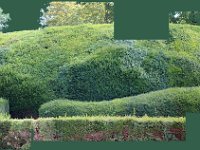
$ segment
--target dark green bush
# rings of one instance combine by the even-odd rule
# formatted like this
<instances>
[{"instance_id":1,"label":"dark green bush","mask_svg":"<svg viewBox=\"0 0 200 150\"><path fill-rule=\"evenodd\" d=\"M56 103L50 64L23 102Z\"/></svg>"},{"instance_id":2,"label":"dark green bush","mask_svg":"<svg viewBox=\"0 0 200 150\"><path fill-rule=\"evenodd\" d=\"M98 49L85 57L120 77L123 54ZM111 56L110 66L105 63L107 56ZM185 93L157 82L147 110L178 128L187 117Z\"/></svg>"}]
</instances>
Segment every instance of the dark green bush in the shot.
<instances>
[{"instance_id":1,"label":"dark green bush","mask_svg":"<svg viewBox=\"0 0 200 150\"><path fill-rule=\"evenodd\" d=\"M56 81L57 85L56 90L57 97L63 97L71 99L88 100L97 100L110 99L118 97L122 97L130 95L135 95L143 92L147 92L148 82L147 76L143 75L143 71L136 67L131 69L127 69L121 64L122 62L120 56L124 53L121 51L124 51L123 47L114 47L110 46L105 48L108 53L103 53L96 57L92 58L87 61L71 65L67 65L62 67L57 80ZM102 51L106 51L103 48ZM138 51L132 51L136 53Z\"/></svg>"},{"instance_id":2,"label":"dark green bush","mask_svg":"<svg viewBox=\"0 0 200 150\"><path fill-rule=\"evenodd\" d=\"M7 100L0 98L0 114L9 114L9 102Z\"/></svg>"},{"instance_id":3,"label":"dark green bush","mask_svg":"<svg viewBox=\"0 0 200 150\"><path fill-rule=\"evenodd\" d=\"M114 40L113 35L113 25L87 25L45 28L40 30L32 31L23 31L6 34L0 33L0 97L4 97L10 101L10 110L12 117L20 117L37 116L37 111L40 105L53 99L63 98L75 100L77 99L82 101L86 100L95 101L106 100L128 96L132 96L147 92L180 86L200 86L200 53L199 49L200 43L196 40L200 38L200 27L184 25L176 25L170 24L170 31L172 40L168 41L128 41Z\"/></svg>"},{"instance_id":4,"label":"dark green bush","mask_svg":"<svg viewBox=\"0 0 200 150\"><path fill-rule=\"evenodd\" d=\"M10 113L11 113L13 117L17 117L20 118L25 116L30 117L30 116L34 117L37 116L37 109L38 111L40 105L49 100L50 100L49 97L52 97L49 91L46 91L47 88L45 86L47 85L42 84L42 81L38 81L30 76L31 75L22 75L17 73L9 72L9 70L7 70L2 73L0 70L0 81L1 79L0 86L1 96L6 98L9 99L10 107Z\"/></svg>"},{"instance_id":5,"label":"dark green bush","mask_svg":"<svg viewBox=\"0 0 200 150\"><path fill-rule=\"evenodd\" d=\"M107 48L107 52L103 52L97 56L93 57L88 60L84 62L79 63L75 63L71 65L65 65L59 69L60 71L56 80L54 90L58 98L62 98L84 100L93 100L97 101L123 97L130 96L157 90L164 89L171 87L175 87L200 86L200 65L199 60L195 57L189 56L182 54L177 54L169 52L165 52L149 51L139 48L132 49L132 48L127 49L122 47L117 47L119 48L109 46L111 47Z\"/></svg>"},{"instance_id":6,"label":"dark green bush","mask_svg":"<svg viewBox=\"0 0 200 150\"><path fill-rule=\"evenodd\" d=\"M92 115L99 116L97 115L122 116L131 115L142 116L146 115L151 116L185 116L186 112L200 112L200 87L195 87L193 88L174 88L153 92L132 97L128 97L119 99L115 99L111 101L93 102L82 102L78 101L60 100L56 100L42 105L39 110L40 117L47 117L70 116L94 116Z\"/></svg>"}]
</instances>

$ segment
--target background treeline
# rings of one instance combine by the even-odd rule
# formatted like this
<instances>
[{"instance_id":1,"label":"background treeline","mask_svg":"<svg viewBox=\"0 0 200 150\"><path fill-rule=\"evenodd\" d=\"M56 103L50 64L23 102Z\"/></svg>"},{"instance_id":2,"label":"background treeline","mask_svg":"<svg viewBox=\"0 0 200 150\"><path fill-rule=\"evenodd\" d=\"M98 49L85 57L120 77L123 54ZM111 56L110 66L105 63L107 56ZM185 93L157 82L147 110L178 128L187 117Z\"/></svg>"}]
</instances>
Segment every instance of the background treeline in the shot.
<instances>
[{"instance_id":1,"label":"background treeline","mask_svg":"<svg viewBox=\"0 0 200 150\"><path fill-rule=\"evenodd\" d=\"M48 7L44 10L42 10L41 25L46 26L70 25L74 25L86 23L98 24L105 23L113 23L114 21L114 2L102 3L94 2L90 3L62 2L51 2ZM200 25L200 12L198 11L176 11L174 12L170 12L169 15L169 21L170 23L185 24Z\"/></svg>"},{"instance_id":2,"label":"background treeline","mask_svg":"<svg viewBox=\"0 0 200 150\"><path fill-rule=\"evenodd\" d=\"M113 23L114 21L114 3L112 2L94 2L88 3L80 2L82 3L72 2L62 2L57 1L53 2L50 2L47 8L45 8L41 9L40 18L38 18L41 26L55 26L72 25L83 24L87 23L96 24L109 23ZM172 23L179 23L186 24L199 25L200 23L200 15L199 11L174 11L176 12L171 12L169 15L169 22ZM5 14L1 8L0 9L0 30L2 30L8 27L8 24L11 19L12 22L12 18L13 14Z\"/></svg>"},{"instance_id":3,"label":"background treeline","mask_svg":"<svg viewBox=\"0 0 200 150\"><path fill-rule=\"evenodd\" d=\"M177 11L175 12L171 12L169 15L169 21L172 23L176 23L189 24L196 25L200 25L200 12L198 11Z\"/></svg>"},{"instance_id":4,"label":"background treeline","mask_svg":"<svg viewBox=\"0 0 200 150\"><path fill-rule=\"evenodd\" d=\"M96 2L87 3L67 2L51 2L47 8L41 10L42 15L40 19L40 24L43 26L54 26L73 25L84 24L89 23L93 24L112 23L114 22L114 3L112 2L105 3L101 2L102 3Z\"/></svg>"}]
</instances>

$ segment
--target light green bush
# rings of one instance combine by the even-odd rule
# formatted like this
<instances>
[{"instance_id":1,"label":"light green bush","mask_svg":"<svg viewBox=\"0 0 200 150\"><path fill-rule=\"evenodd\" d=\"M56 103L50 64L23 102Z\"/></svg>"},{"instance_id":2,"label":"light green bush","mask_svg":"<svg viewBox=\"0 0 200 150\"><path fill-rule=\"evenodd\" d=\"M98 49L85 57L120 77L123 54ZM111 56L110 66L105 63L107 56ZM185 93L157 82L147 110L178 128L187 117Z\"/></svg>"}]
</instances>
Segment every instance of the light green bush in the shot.
<instances>
[{"instance_id":1,"label":"light green bush","mask_svg":"<svg viewBox=\"0 0 200 150\"><path fill-rule=\"evenodd\" d=\"M115 99L111 101L93 102L84 102L76 101L62 100L58 100L52 101L42 105L39 110L40 117L47 117L70 116L94 116L92 115L99 116L97 115L122 116L131 115L142 116L146 115L151 116L185 116L186 112L200 112L200 87L195 87L193 88L173 88L149 93L136 96L123 98L119 99Z\"/></svg>"}]
</instances>

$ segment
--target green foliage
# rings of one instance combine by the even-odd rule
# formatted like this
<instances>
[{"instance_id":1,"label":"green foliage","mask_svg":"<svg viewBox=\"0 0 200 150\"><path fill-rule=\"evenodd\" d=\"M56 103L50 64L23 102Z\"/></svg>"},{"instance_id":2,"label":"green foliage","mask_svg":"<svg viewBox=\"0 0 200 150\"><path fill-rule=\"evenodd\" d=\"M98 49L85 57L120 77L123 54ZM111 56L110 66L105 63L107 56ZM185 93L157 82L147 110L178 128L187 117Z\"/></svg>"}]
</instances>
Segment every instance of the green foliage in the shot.
<instances>
[{"instance_id":1,"label":"green foliage","mask_svg":"<svg viewBox=\"0 0 200 150\"><path fill-rule=\"evenodd\" d=\"M7 149L11 150L18 149L23 149L25 150L28 145L30 145L31 139L31 134L33 127L33 125L32 120L26 120L28 119L20 120L13 120L6 118L4 119L0 119L0 149Z\"/></svg>"},{"instance_id":2,"label":"green foliage","mask_svg":"<svg viewBox=\"0 0 200 150\"><path fill-rule=\"evenodd\" d=\"M0 98L0 115L3 114L4 115L9 114L9 102L7 100Z\"/></svg>"},{"instance_id":3,"label":"green foliage","mask_svg":"<svg viewBox=\"0 0 200 150\"><path fill-rule=\"evenodd\" d=\"M171 139L169 137L169 133L171 129L175 128L183 131L185 127L184 126L185 118L150 118L146 117L142 118L128 117L103 117L81 117L65 118L43 119L38 119L38 125L40 129L41 137L52 137L53 134L55 138L54 140L67 141L129 141L142 140L140 141L149 140L167 140L165 141L174 140L184 140L184 132L177 133L182 135L181 139L175 139L177 138ZM157 137L152 134L157 133L155 132L160 132L164 133L165 132L167 136L161 135L161 137ZM47 131L52 131L53 133ZM146 133L144 137L144 132ZM151 126L151 128L148 127ZM51 140L53 139L48 139Z\"/></svg>"},{"instance_id":4,"label":"green foliage","mask_svg":"<svg viewBox=\"0 0 200 150\"><path fill-rule=\"evenodd\" d=\"M91 26L65 27L58 28L58 30L55 28L51 28L45 29L41 31L32 31L16 32L9 34L1 34L0 45L4 45L4 49L2 49L4 63L0 69L0 96L5 97L10 100L10 107L11 113L13 117L35 116L40 105L45 102L55 98L54 91L53 92L54 83L60 67L62 67L66 63L74 62L73 61L82 57L87 57L89 53L87 49L93 43L97 43L94 41L101 41L99 40L110 42L106 40L111 36L112 28L106 25L101 25L94 28ZM77 40L80 41L77 44ZM70 47L67 45L73 45ZM95 50L92 47L91 50ZM77 52L77 48L79 49Z\"/></svg>"},{"instance_id":5,"label":"green foliage","mask_svg":"<svg viewBox=\"0 0 200 150\"><path fill-rule=\"evenodd\" d=\"M0 120L5 119L9 119L10 117L10 115L2 113L0 113Z\"/></svg>"},{"instance_id":6,"label":"green foliage","mask_svg":"<svg viewBox=\"0 0 200 150\"><path fill-rule=\"evenodd\" d=\"M37 110L41 104L48 101L52 95L45 90L47 89L46 85L43 85L43 82L35 79L29 75L24 74L24 75L12 72L10 70L2 71L0 68L0 78L1 82L0 85L0 89L2 93L1 96L6 98L9 99L10 105L10 113L18 118L23 117L26 115L28 117L33 116L33 118L36 113L37 115Z\"/></svg>"},{"instance_id":7,"label":"green foliage","mask_svg":"<svg viewBox=\"0 0 200 150\"><path fill-rule=\"evenodd\" d=\"M40 105L46 102L54 99L63 98L75 100L84 100L95 101L106 100L128 96L133 96L139 94L171 87L184 86L200 86L200 53L199 49L200 45L198 41L200 33L200 29L198 26L184 25L175 25L171 24L170 29L171 39L167 41L122 41L113 39L113 25L84 25L60 27L50 27L34 31L23 31L4 34L0 32L0 97L4 97L10 101L10 110L12 117L26 117L30 116L37 117L37 112Z\"/></svg>"},{"instance_id":8,"label":"green foliage","mask_svg":"<svg viewBox=\"0 0 200 150\"><path fill-rule=\"evenodd\" d=\"M105 4L105 9L106 11L105 16L105 20L104 18L105 22L106 23L113 23L114 21L114 3L112 2L108 2L106 3Z\"/></svg>"},{"instance_id":9,"label":"green foliage","mask_svg":"<svg viewBox=\"0 0 200 150\"><path fill-rule=\"evenodd\" d=\"M141 117L143 118L129 117L112 117L100 116L96 117L86 117L54 118L40 118L36 120L28 119L19 120L15 119L6 119L0 120L0 149L21 149L26 148L30 146L31 134L32 131L35 142L36 141L139 141L151 140L166 141L177 140L181 141L185 140L185 118L160 118L162 117L157 118Z\"/></svg>"},{"instance_id":10,"label":"green foliage","mask_svg":"<svg viewBox=\"0 0 200 150\"><path fill-rule=\"evenodd\" d=\"M56 93L58 97L65 97L70 99L87 100L96 100L111 99L117 97L123 97L129 95L138 94L144 92L146 92L145 88L147 87L146 80L147 80L146 76L142 74L142 70L135 68L131 70L127 70L123 68L122 61L119 55L123 54L125 47L109 45L104 48L100 48L101 53L97 56L90 59L84 62L73 64L69 66L63 66L60 71L60 72L56 81L57 85Z\"/></svg>"},{"instance_id":11,"label":"green foliage","mask_svg":"<svg viewBox=\"0 0 200 150\"><path fill-rule=\"evenodd\" d=\"M175 12L171 12L169 16L169 20L171 23L175 23L188 24L196 25L200 25L200 12L198 11L177 11Z\"/></svg>"},{"instance_id":12,"label":"green foliage","mask_svg":"<svg viewBox=\"0 0 200 150\"><path fill-rule=\"evenodd\" d=\"M112 23L114 15L113 14L113 6L114 4L110 2L108 3L102 3L96 2L86 3L66 2L51 2L46 11L42 10L42 17L40 17L40 24L44 26L56 26L71 25L75 25L88 23L97 24L108 23Z\"/></svg>"},{"instance_id":13,"label":"green foliage","mask_svg":"<svg viewBox=\"0 0 200 150\"><path fill-rule=\"evenodd\" d=\"M0 47L0 66L3 65L6 61L6 56L5 56L8 51L8 49L3 47Z\"/></svg>"},{"instance_id":14,"label":"green foliage","mask_svg":"<svg viewBox=\"0 0 200 150\"><path fill-rule=\"evenodd\" d=\"M134 95L167 88L169 87L194 86L199 86L200 82L200 65L198 57L193 55L186 52L167 51L155 50L147 50L143 47L137 46L129 47L126 43L121 44L117 43L118 46L114 45L104 46L98 54L83 62L79 63L74 63L71 65L65 65L61 67L57 78L54 85L55 85L54 89L57 97L70 99L81 100L104 100Z\"/></svg>"},{"instance_id":15,"label":"green foliage","mask_svg":"<svg viewBox=\"0 0 200 150\"><path fill-rule=\"evenodd\" d=\"M4 30L3 29L8 27L8 26L7 22L11 19L10 18L9 14L4 14L2 8L0 8L0 31Z\"/></svg>"},{"instance_id":16,"label":"green foliage","mask_svg":"<svg viewBox=\"0 0 200 150\"><path fill-rule=\"evenodd\" d=\"M93 102L84 102L76 101L62 100L58 100L52 101L42 105L39 110L40 117L47 117L70 116L94 116L92 115L99 116L97 115L122 116L131 115L142 116L146 115L151 116L185 116L186 112L200 112L200 87L195 87L193 88L174 88L153 92L132 97L128 97L120 99L115 99L111 101Z\"/></svg>"}]
</instances>

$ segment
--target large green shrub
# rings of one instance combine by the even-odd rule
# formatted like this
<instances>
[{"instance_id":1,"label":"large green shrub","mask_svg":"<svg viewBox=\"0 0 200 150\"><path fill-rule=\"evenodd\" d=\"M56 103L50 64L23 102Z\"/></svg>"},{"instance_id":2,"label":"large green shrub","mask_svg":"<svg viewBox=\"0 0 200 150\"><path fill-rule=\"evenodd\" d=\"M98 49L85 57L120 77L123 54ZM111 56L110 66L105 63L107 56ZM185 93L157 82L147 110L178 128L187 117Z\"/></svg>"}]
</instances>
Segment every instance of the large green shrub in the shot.
<instances>
[{"instance_id":1,"label":"large green shrub","mask_svg":"<svg viewBox=\"0 0 200 150\"><path fill-rule=\"evenodd\" d=\"M0 114L9 114L9 102L7 100L0 98Z\"/></svg>"},{"instance_id":2,"label":"large green shrub","mask_svg":"<svg viewBox=\"0 0 200 150\"><path fill-rule=\"evenodd\" d=\"M66 65L61 68L56 81L55 92L56 90L57 97L65 97L70 99L87 100L99 100L110 99L118 97L122 97L130 95L134 95L148 91L148 87L149 81L147 75L143 74L144 72L140 66L133 67L130 69L124 68L127 67L122 65L123 61L120 55L124 56L123 55L124 51L123 47L118 46L118 47L110 45L109 47L101 48L101 54L88 60L87 61L70 65ZM138 52L133 50L133 54Z\"/></svg>"},{"instance_id":3,"label":"large green shrub","mask_svg":"<svg viewBox=\"0 0 200 150\"><path fill-rule=\"evenodd\" d=\"M18 117L18 118L26 116L28 117L32 116L33 118L37 114L37 110L42 103L47 102L47 101L52 99L48 98L53 96L49 92L45 90L47 89L46 85L42 84L42 81L39 81L30 76L30 75L14 73L12 71L6 70L7 71L0 72L0 81L1 79L0 86L1 96L6 98L9 99L10 105L10 112L14 117Z\"/></svg>"},{"instance_id":4,"label":"large green shrub","mask_svg":"<svg viewBox=\"0 0 200 150\"><path fill-rule=\"evenodd\" d=\"M200 45L197 39L200 39L200 27L184 25L170 25L170 29L171 39L167 41L124 41L114 40L113 35L113 25L77 25L79 26L54 27L46 28L34 31L23 31L4 34L0 32L0 97L4 97L10 101L10 107L11 115L15 117L21 117L37 115L37 111L40 105L53 99L60 98L65 98L74 100L90 100L97 101L136 95L152 91L179 86L200 86L200 53L199 49Z\"/></svg>"},{"instance_id":5,"label":"large green shrub","mask_svg":"<svg viewBox=\"0 0 200 150\"><path fill-rule=\"evenodd\" d=\"M45 102L55 98L53 89L56 85L54 83L60 67L62 67L65 63L69 63L75 61L72 59L79 59L79 57L87 57L91 53L89 49L87 50L86 48L96 41L101 41L109 43L108 39L112 33L112 27L105 25L98 25L94 27L92 25L88 26L66 27L56 28L52 28L44 29L40 31L31 31L15 32L8 34L1 34L0 43L2 46L2 59L3 63L0 69L0 96L4 97L10 100L11 116L16 117L35 116L40 105ZM91 48L91 52L95 49ZM72 45L71 47L68 45ZM52 39L50 38L55 37Z\"/></svg>"},{"instance_id":6,"label":"large green shrub","mask_svg":"<svg viewBox=\"0 0 200 150\"><path fill-rule=\"evenodd\" d=\"M166 52L156 51L150 50L148 51L143 48L128 48L128 49L121 45L117 47L111 46L108 48L100 49L103 51L97 56L93 57L88 60L84 62L73 63L72 65L65 65L61 67L57 78L54 85L55 85L54 90L57 96L58 97L63 98L82 100L104 100L119 97L129 96L167 88L169 87L194 86L198 86L200 83L200 64L198 58L184 53L180 54L176 54L175 52Z\"/></svg>"},{"instance_id":7,"label":"large green shrub","mask_svg":"<svg viewBox=\"0 0 200 150\"><path fill-rule=\"evenodd\" d=\"M200 87L195 87L193 88L174 88L153 92L132 97L128 97L119 99L115 99L111 101L93 102L82 102L78 101L60 100L56 100L42 105L39 110L40 117L47 117L70 116L94 116L92 115L99 116L97 115L122 116L131 115L142 116L146 115L151 116L185 116L186 112L200 112Z\"/></svg>"}]
</instances>

